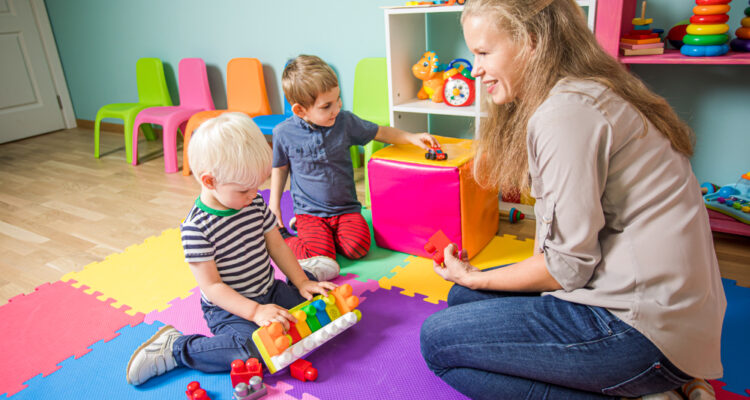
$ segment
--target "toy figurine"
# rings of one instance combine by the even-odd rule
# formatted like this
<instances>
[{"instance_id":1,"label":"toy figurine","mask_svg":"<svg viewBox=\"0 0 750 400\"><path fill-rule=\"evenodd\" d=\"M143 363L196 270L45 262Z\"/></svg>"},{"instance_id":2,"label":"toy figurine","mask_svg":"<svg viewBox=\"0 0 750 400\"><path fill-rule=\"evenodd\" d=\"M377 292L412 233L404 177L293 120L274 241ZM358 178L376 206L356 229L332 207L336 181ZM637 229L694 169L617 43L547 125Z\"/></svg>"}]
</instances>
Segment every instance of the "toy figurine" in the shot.
<instances>
[{"instance_id":1,"label":"toy figurine","mask_svg":"<svg viewBox=\"0 0 750 400\"><path fill-rule=\"evenodd\" d=\"M446 160L448 156L447 154L443 152L440 146L431 146L431 147L425 154L425 159L432 160Z\"/></svg>"},{"instance_id":2,"label":"toy figurine","mask_svg":"<svg viewBox=\"0 0 750 400\"><path fill-rule=\"evenodd\" d=\"M442 71L443 69L440 64L437 55L433 52L428 51L424 53L421 59L412 66L412 72L415 77L423 81L422 86L418 92L417 97L422 100L429 99L437 103L443 102L443 95L442 90L444 79Z\"/></svg>"}]
</instances>

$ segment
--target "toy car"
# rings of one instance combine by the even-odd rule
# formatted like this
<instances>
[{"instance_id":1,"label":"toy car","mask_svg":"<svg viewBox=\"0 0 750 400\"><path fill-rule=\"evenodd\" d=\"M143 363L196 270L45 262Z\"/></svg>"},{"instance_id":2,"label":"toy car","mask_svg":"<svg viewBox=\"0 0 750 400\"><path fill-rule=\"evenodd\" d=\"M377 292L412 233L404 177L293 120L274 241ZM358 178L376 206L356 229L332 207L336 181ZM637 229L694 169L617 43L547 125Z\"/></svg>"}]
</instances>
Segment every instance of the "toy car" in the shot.
<instances>
[{"instance_id":1,"label":"toy car","mask_svg":"<svg viewBox=\"0 0 750 400\"><path fill-rule=\"evenodd\" d=\"M445 154L440 147L441 146L432 146L425 154L425 158L429 160L446 160L448 156L446 152Z\"/></svg>"}]
</instances>

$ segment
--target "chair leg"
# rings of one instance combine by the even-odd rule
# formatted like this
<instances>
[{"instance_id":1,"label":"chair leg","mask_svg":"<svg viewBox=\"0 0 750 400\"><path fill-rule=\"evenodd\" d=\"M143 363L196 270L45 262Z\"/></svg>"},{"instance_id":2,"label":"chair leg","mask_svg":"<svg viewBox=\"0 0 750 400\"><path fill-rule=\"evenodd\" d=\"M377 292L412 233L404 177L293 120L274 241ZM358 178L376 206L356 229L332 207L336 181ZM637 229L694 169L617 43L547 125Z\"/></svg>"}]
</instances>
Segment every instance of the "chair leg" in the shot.
<instances>
[{"instance_id":1,"label":"chair leg","mask_svg":"<svg viewBox=\"0 0 750 400\"><path fill-rule=\"evenodd\" d=\"M155 133L151 124L147 123L146 124L142 124L140 128L142 130L145 137L148 141L153 141L157 139L157 137Z\"/></svg>"},{"instance_id":2,"label":"chair leg","mask_svg":"<svg viewBox=\"0 0 750 400\"><path fill-rule=\"evenodd\" d=\"M95 121L95 125L94 130L95 138L94 148L95 146L94 152L95 158L99 159L100 155L100 128L102 117L100 113L97 113Z\"/></svg>"},{"instance_id":3,"label":"chair leg","mask_svg":"<svg viewBox=\"0 0 750 400\"><path fill-rule=\"evenodd\" d=\"M350 155L352 162L352 164L353 168L357 168L361 167L360 159L359 146L355 145L351 145L353 146L350 146Z\"/></svg>"},{"instance_id":4,"label":"chair leg","mask_svg":"<svg viewBox=\"0 0 750 400\"><path fill-rule=\"evenodd\" d=\"M163 148L165 171L167 173L174 173L178 171L176 152L176 137L178 128L178 124L170 122L163 125Z\"/></svg>"},{"instance_id":5,"label":"chair leg","mask_svg":"<svg viewBox=\"0 0 750 400\"><path fill-rule=\"evenodd\" d=\"M183 142L183 160L182 175L186 176L190 175L191 171L190 172L188 153L189 142L191 138L192 134L195 128L189 123L187 128L186 128L184 137Z\"/></svg>"},{"instance_id":6,"label":"chair leg","mask_svg":"<svg viewBox=\"0 0 750 400\"><path fill-rule=\"evenodd\" d=\"M133 141L132 137L134 129L133 125L135 121L126 119L124 122L125 127L124 128L124 138L126 154L126 162L132 163L133 145L132 146ZM137 142L137 135L136 140Z\"/></svg>"},{"instance_id":7,"label":"chair leg","mask_svg":"<svg viewBox=\"0 0 750 400\"><path fill-rule=\"evenodd\" d=\"M132 165L137 165L138 161L138 143L139 127L142 123L136 118L131 131L131 135L130 140L132 145L131 152L131 158L130 158ZM127 147L126 150L127 152Z\"/></svg>"}]
</instances>

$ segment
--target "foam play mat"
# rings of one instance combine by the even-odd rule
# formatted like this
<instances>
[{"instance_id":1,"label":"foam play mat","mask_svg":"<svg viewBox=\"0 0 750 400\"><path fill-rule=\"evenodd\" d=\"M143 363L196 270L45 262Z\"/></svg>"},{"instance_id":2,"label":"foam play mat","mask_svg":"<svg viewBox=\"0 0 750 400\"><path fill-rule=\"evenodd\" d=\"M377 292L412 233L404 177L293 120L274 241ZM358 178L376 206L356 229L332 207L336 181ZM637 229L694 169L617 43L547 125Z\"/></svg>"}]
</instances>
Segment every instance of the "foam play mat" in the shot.
<instances>
[{"instance_id":1,"label":"foam play mat","mask_svg":"<svg viewBox=\"0 0 750 400\"><path fill-rule=\"evenodd\" d=\"M207 374L182 367L137 387L126 384L125 369L133 350L165 324L171 324L184 333L210 334L200 310L198 289L182 256L179 229L175 228L65 276L62 280L43 285L31 293L16 296L0 308L0 399L184 399L187 383L197 380L213 400L232 399L230 373ZM341 260L342 271L335 283L349 283L360 300L361 321L303 358L318 368L318 379L313 382L302 382L292 377L288 369L263 377L269 393L263 399L461 399L465 398L429 371L420 354L419 333L422 322L431 314L446 307L445 300L450 286L436 276L430 260L373 246L369 255L359 261ZM726 375L720 380L711 382L721 400L750 399L750 288L736 286L733 281L723 280L728 302L722 337L722 357ZM511 263L531 255L532 243L508 235L494 238L472 261L479 269ZM286 192L281 204L286 219L291 217L291 200ZM364 209L363 213L369 221L370 214Z\"/></svg>"}]
</instances>

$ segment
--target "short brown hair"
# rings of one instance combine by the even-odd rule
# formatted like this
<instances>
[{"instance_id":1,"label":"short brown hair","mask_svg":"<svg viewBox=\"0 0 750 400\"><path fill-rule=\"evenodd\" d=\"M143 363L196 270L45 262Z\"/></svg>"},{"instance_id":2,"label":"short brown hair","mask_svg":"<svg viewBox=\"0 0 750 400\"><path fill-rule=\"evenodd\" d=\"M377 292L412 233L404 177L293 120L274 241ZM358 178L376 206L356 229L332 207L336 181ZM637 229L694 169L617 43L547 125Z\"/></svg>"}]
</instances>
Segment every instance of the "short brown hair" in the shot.
<instances>
[{"instance_id":1,"label":"short brown hair","mask_svg":"<svg viewBox=\"0 0 750 400\"><path fill-rule=\"evenodd\" d=\"M282 88L287 99L290 104L298 103L304 107L312 106L319 95L339 86L337 76L331 67L319 57L311 55L300 55L287 64L282 74Z\"/></svg>"}]
</instances>

